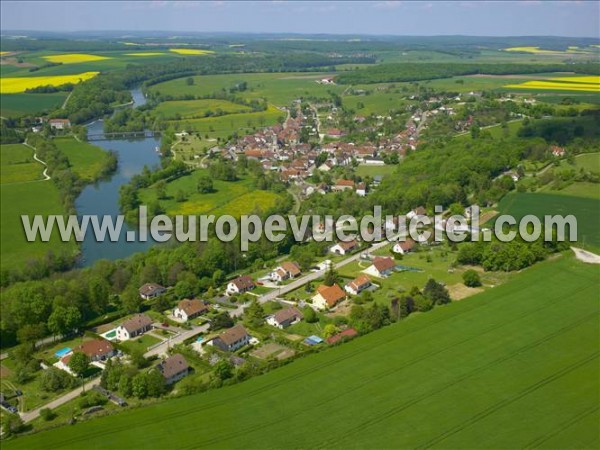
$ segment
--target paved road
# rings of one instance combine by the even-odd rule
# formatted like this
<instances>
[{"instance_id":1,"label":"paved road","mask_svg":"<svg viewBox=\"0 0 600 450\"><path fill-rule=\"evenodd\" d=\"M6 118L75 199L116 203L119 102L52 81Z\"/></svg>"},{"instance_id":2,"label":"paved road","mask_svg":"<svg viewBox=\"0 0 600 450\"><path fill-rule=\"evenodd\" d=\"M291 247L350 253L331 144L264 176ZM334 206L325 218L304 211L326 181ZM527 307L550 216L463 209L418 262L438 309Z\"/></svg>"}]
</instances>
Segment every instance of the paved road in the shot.
<instances>
[{"instance_id":1,"label":"paved road","mask_svg":"<svg viewBox=\"0 0 600 450\"><path fill-rule=\"evenodd\" d=\"M190 330L187 330L174 337L173 337L151 349L144 354L145 357L158 356L166 353L169 347L183 342L188 339L205 332L209 330L209 323L204 325L195 327Z\"/></svg>"},{"instance_id":2,"label":"paved road","mask_svg":"<svg viewBox=\"0 0 600 450\"><path fill-rule=\"evenodd\" d=\"M80 387L38 408L28 412L19 414L24 422L27 423L39 417L41 409L46 408L54 409L78 397L84 390L87 391L100 383L100 376L90 381L85 384L84 387Z\"/></svg>"}]
</instances>

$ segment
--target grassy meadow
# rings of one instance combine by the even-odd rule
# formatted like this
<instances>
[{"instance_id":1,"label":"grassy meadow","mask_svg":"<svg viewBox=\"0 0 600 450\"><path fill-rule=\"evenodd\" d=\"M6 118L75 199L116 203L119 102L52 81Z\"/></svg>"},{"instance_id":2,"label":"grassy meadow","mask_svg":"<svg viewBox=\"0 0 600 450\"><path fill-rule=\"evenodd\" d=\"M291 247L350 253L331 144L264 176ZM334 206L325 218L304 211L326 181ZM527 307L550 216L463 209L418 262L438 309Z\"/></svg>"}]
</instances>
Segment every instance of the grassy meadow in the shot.
<instances>
[{"instance_id":1,"label":"grassy meadow","mask_svg":"<svg viewBox=\"0 0 600 450\"><path fill-rule=\"evenodd\" d=\"M108 157L108 153L101 148L85 142L78 141L72 137L62 137L54 139L55 144L68 159L74 172L80 177L87 181L92 181L98 177L102 171L105 162Z\"/></svg>"},{"instance_id":2,"label":"grassy meadow","mask_svg":"<svg viewBox=\"0 0 600 450\"><path fill-rule=\"evenodd\" d=\"M22 144L2 144L0 148L1 161L0 166L1 173L0 182L2 184L20 183L38 180L43 180L43 174L44 166L33 159L33 150Z\"/></svg>"},{"instance_id":3,"label":"grassy meadow","mask_svg":"<svg viewBox=\"0 0 600 450\"><path fill-rule=\"evenodd\" d=\"M299 360L271 372L230 387L165 402L5 442L7 450L26 448L128 448L132 447L163 448L171 446L173 427L177 427L178 446L200 448L280 448L284 445L300 448L387 448L391 443L402 448L434 447L451 448L531 448L598 447L598 359L599 305L595 298L599 279L598 268L576 261L570 253L522 271L512 282L459 302L418 315L342 345Z\"/></svg>"},{"instance_id":4,"label":"grassy meadow","mask_svg":"<svg viewBox=\"0 0 600 450\"><path fill-rule=\"evenodd\" d=\"M294 100L301 97L308 97L325 98L329 97L329 91L341 93L346 87L331 85L320 85L316 81L332 74L324 73L250 73L248 74L234 74L194 76L194 85L187 85L187 78L181 78L168 81L151 86L148 90L166 95L178 96L185 95L205 96L231 89L241 82L247 82L247 89L242 92L236 92L237 96L248 99L267 99L269 103L279 106L288 106Z\"/></svg>"},{"instance_id":5,"label":"grassy meadow","mask_svg":"<svg viewBox=\"0 0 600 450\"><path fill-rule=\"evenodd\" d=\"M217 215L228 214L238 217L243 214L248 214L258 210L265 211L276 205L280 196L270 191L254 190L252 179L245 178L232 182L213 180L214 192L204 194L197 192L198 179L208 175L208 170L199 169L186 176L182 177L167 184L166 192L167 198L158 200L156 190L152 187L140 190L139 197L144 205L150 202L159 201L160 206L170 215L185 214L213 214ZM184 192L186 197L185 201L179 203L174 199L178 191Z\"/></svg>"},{"instance_id":6,"label":"grassy meadow","mask_svg":"<svg viewBox=\"0 0 600 450\"><path fill-rule=\"evenodd\" d=\"M232 114L253 111L250 107L234 103L226 100L214 99L202 99L198 100L169 101L158 104L154 110L156 115L168 120L172 120L178 117L183 118L203 118L208 111L213 113L220 112L224 114Z\"/></svg>"}]
</instances>

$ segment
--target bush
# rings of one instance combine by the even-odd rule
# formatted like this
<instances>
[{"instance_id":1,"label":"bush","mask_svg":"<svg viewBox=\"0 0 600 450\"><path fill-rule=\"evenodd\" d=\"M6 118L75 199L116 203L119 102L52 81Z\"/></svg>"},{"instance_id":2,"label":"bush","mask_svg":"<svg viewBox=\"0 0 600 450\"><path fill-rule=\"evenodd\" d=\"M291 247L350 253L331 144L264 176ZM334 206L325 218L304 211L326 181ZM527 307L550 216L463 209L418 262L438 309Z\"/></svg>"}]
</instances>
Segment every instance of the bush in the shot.
<instances>
[{"instance_id":1,"label":"bush","mask_svg":"<svg viewBox=\"0 0 600 450\"><path fill-rule=\"evenodd\" d=\"M56 414L49 408L42 408L40 411L40 415L44 421L49 421L53 420L56 416Z\"/></svg>"},{"instance_id":2,"label":"bush","mask_svg":"<svg viewBox=\"0 0 600 450\"><path fill-rule=\"evenodd\" d=\"M82 394L79 401L79 407L83 409L85 408L89 408L94 406L103 405L107 403L107 398L103 395L96 391L89 391Z\"/></svg>"},{"instance_id":3,"label":"bush","mask_svg":"<svg viewBox=\"0 0 600 450\"><path fill-rule=\"evenodd\" d=\"M465 286L470 287L477 287L482 285L479 274L474 270L472 269L468 269L470 270L465 271L462 276Z\"/></svg>"},{"instance_id":4,"label":"bush","mask_svg":"<svg viewBox=\"0 0 600 450\"><path fill-rule=\"evenodd\" d=\"M49 392L53 392L70 387L74 384L74 379L68 373L64 371L54 367L50 367L41 374L41 378L40 383L42 389Z\"/></svg>"}]
</instances>

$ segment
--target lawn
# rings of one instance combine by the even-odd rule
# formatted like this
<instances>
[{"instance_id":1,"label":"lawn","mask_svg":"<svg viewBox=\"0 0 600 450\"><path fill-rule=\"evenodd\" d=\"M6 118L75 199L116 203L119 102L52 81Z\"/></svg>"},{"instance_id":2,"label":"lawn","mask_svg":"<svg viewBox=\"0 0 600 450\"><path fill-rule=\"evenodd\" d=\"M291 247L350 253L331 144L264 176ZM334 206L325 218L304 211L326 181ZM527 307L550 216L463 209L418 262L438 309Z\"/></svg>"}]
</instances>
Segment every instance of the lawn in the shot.
<instances>
[{"instance_id":1,"label":"lawn","mask_svg":"<svg viewBox=\"0 0 600 450\"><path fill-rule=\"evenodd\" d=\"M44 180L42 175L44 166L33 159L33 150L25 145L19 144L5 144L0 146L0 184L19 183L38 180Z\"/></svg>"},{"instance_id":2,"label":"lawn","mask_svg":"<svg viewBox=\"0 0 600 450\"><path fill-rule=\"evenodd\" d=\"M64 215L62 203L58 190L52 181L40 181L31 183L11 184L2 184L0 193L2 213L0 217L1 221L0 231L2 252L0 261L3 268L23 268L30 259L44 257L48 251L76 253L77 249L75 242L64 243L60 239L57 231L53 233L49 242L42 242L38 239L34 242L27 242L20 215L29 215L32 221L34 215L38 214L46 217L50 214Z\"/></svg>"},{"instance_id":3,"label":"lawn","mask_svg":"<svg viewBox=\"0 0 600 450\"><path fill-rule=\"evenodd\" d=\"M577 218L578 244L593 251L600 251L600 234L597 229L600 222L600 205L598 199L570 196L552 193L510 193L501 200L497 208L500 214L512 214L518 222L525 215L531 214L543 219L543 215L573 215Z\"/></svg>"},{"instance_id":4,"label":"lawn","mask_svg":"<svg viewBox=\"0 0 600 450\"><path fill-rule=\"evenodd\" d=\"M173 444L172 428L177 424L177 446L200 448L331 448L406 448L429 447L456 448L598 448L599 333L597 292L598 268L578 262L568 253L555 260L543 262L522 272L512 282L465 300L419 315L337 347L301 359L269 373L237 385L129 411L85 423L28 436L4 443L6 449L57 448L123 448L127 447L166 448ZM200 421L205 432L197 433Z\"/></svg>"},{"instance_id":5,"label":"lawn","mask_svg":"<svg viewBox=\"0 0 600 450\"><path fill-rule=\"evenodd\" d=\"M72 137L66 137L64 138L57 138L53 141L59 149L63 152L68 159L74 172L86 181L94 181L101 173L108 157L108 153L99 147L88 143L78 141Z\"/></svg>"},{"instance_id":6,"label":"lawn","mask_svg":"<svg viewBox=\"0 0 600 450\"><path fill-rule=\"evenodd\" d=\"M132 340L128 340L121 343L120 346L124 348L125 351L131 353L131 352L140 351L144 353L149 349L147 348L162 341L157 338L149 334L145 334L140 337Z\"/></svg>"},{"instance_id":7,"label":"lawn","mask_svg":"<svg viewBox=\"0 0 600 450\"><path fill-rule=\"evenodd\" d=\"M393 165L376 166L366 165L360 165L355 169L355 173L359 176L363 177L368 176L373 177L378 176L386 176L392 174L395 170L397 166Z\"/></svg>"}]
</instances>

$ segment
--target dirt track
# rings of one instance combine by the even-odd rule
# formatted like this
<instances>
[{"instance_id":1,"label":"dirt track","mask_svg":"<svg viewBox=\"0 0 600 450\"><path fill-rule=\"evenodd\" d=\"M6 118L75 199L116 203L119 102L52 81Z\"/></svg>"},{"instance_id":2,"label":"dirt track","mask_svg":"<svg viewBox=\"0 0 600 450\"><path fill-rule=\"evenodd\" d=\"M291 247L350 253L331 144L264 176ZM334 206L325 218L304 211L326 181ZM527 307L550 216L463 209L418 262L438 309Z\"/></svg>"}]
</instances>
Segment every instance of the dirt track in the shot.
<instances>
[{"instance_id":1,"label":"dirt track","mask_svg":"<svg viewBox=\"0 0 600 450\"><path fill-rule=\"evenodd\" d=\"M600 256L582 249L574 247L571 247L575 254L577 259L583 262L593 264L600 264Z\"/></svg>"}]
</instances>

